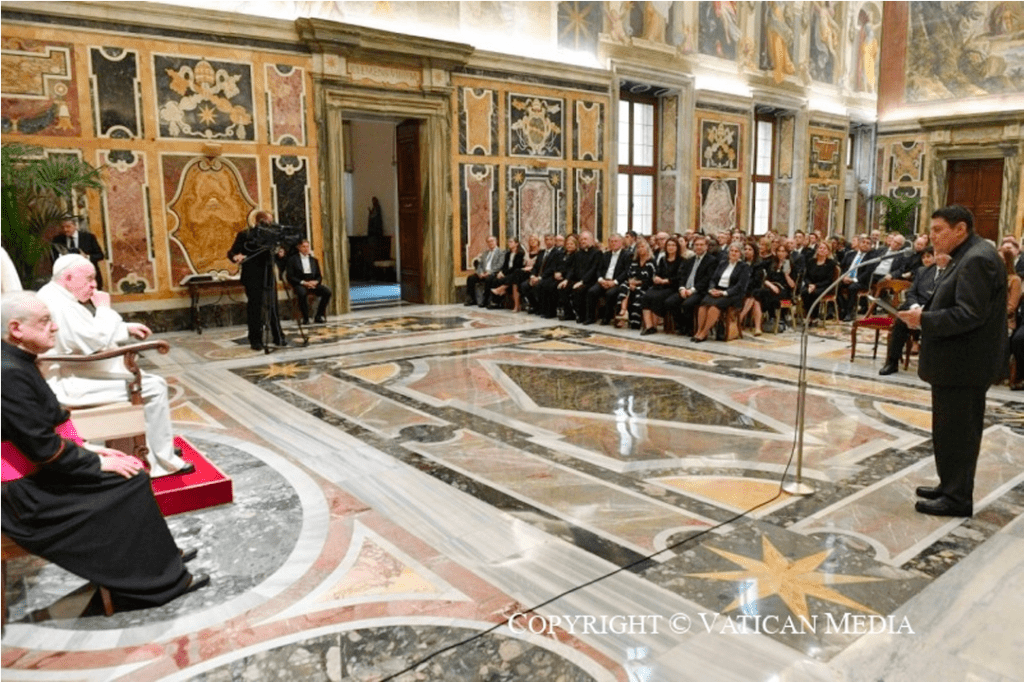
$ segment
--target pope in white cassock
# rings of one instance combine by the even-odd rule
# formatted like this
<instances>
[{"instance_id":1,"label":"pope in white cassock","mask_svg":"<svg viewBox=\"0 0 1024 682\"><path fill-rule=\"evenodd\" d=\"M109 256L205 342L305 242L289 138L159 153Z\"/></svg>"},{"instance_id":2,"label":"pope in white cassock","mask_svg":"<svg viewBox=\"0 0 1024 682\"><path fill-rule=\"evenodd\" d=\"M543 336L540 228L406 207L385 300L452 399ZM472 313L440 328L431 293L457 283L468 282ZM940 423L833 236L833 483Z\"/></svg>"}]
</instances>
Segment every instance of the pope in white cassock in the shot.
<instances>
[{"instance_id":1,"label":"pope in white cassock","mask_svg":"<svg viewBox=\"0 0 1024 682\"><path fill-rule=\"evenodd\" d=\"M96 289L95 268L89 260L78 254L67 254L54 261L52 280L38 291L38 296L46 304L59 328L52 354L90 354L118 346L134 337L141 340L150 336L151 330L143 324L125 322L119 314L111 308L109 294ZM131 378L120 357L102 362L61 366L53 362L46 380L62 404L71 407L128 400L126 380ZM194 465L182 459L174 450L166 380L161 377L142 372L142 387L151 477L194 471ZM90 301L95 309L95 315L86 305Z\"/></svg>"}]
</instances>

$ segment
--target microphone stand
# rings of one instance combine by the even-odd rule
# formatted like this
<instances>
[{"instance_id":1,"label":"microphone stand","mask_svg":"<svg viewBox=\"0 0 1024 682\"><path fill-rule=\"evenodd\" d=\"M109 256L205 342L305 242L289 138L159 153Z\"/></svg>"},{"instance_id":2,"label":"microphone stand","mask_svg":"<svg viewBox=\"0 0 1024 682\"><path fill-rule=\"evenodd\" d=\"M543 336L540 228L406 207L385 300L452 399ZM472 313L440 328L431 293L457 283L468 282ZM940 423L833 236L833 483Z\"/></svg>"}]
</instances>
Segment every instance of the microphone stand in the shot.
<instances>
[{"instance_id":1,"label":"microphone stand","mask_svg":"<svg viewBox=\"0 0 1024 682\"><path fill-rule=\"evenodd\" d=\"M796 472L793 480L783 482L782 489L789 494L805 496L813 494L816 489L803 480L803 452L805 421L807 382L807 361L809 334L808 320L823 298L831 292L839 287L843 279L856 269L896 257L901 252L896 252L860 262L852 266L821 292L805 314L801 328L797 402L797 417Z\"/></svg>"}]
</instances>

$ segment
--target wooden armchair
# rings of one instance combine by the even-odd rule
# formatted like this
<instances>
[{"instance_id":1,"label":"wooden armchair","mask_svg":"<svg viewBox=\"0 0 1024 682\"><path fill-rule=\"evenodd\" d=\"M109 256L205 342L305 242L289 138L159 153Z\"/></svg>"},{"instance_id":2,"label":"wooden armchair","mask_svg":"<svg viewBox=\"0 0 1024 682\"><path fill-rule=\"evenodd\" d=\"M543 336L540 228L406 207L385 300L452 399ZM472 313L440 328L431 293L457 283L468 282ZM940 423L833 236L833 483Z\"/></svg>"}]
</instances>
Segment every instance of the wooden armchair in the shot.
<instances>
[{"instance_id":1,"label":"wooden armchair","mask_svg":"<svg viewBox=\"0 0 1024 682\"><path fill-rule=\"evenodd\" d=\"M75 428L83 440L104 443L109 446L135 456L145 461L148 450L145 435L145 419L142 395L141 372L136 360L142 351L155 350L162 354L169 353L170 345L164 340L152 340L85 355L45 355L38 358L37 363L58 362L64 364L81 364L123 357L125 367L133 377L126 380L128 401L70 408Z\"/></svg>"},{"instance_id":2,"label":"wooden armchair","mask_svg":"<svg viewBox=\"0 0 1024 682\"><path fill-rule=\"evenodd\" d=\"M875 330L873 353L873 358L877 358L877 353L881 331L891 331L896 321L892 314L875 315L876 304L872 302L869 306L864 318L854 321L851 330L851 363L855 358L858 331L862 329ZM889 302L895 307L899 307L902 301L905 290L912 286L909 280L895 279L891 280L881 281L876 284L872 295L877 298L881 298L887 292L891 295ZM905 369L909 364L909 345L908 347L904 364Z\"/></svg>"}]
</instances>

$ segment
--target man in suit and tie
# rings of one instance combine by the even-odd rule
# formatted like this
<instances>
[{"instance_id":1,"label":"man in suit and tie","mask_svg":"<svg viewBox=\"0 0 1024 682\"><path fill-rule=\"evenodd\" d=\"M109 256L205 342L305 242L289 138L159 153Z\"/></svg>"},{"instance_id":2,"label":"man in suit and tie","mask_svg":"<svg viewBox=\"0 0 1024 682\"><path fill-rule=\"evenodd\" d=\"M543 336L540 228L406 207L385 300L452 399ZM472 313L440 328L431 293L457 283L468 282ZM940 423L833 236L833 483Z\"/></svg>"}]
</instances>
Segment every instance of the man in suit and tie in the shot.
<instances>
[{"instance_id":1,"label":"man in suit and tie","mask_svg":"<svg viewBox=\"0 0 1024 682\"><path fill-rule=\"evenodd\" d=\"M718 258L708 252L708 238L704 235L697 235L693 243L694 256L683 263L680 268L680 280L682 284L678 291L667 297L665 301L666 310L673 314L677 333L686 336L692 336L694 329L694 313L709 290L712 277L718 264Z\"/></svg>"},{"instance_id":2,"label":"man in suit and tie","mask_svg":"<svg viewBox=\"0 0 1024 682\"><path fill-rule=\"evenodd\" d=\"M842 264L843 277L838 292L838 299L842 312L843 321L851 321L856 313L858 294L863 291L869 291L871 279L875 264L861 266L860 263L871 260L874 256L871 239L865 233L854 238L856 248L848 253Z\"/></svg>"},{"instance_id":3,"label":"man in suit and tie","mask_svg":"<svg viewBox=\"0 0 1024 682\"><path fill-rule=\"evenodd\" d=\"M973 512L973 487L984 426L985 398L989 386L1000 378L1006 362L1007 324L1007 274L1001 257L993 246L974 232L972 213L962 205L952 205L936 210L931 217L931 237L936 254L949 254L950 262L924 307L900 312L899 317L912 329L920 329L922 336L918 377L931 385L932 405L932 441L939 482L937 486L920 486L916 492L921 499L914 506L918 512L938 516L971 516Z\"/></svg>"},{"instance_id":4,"label":"man in suit and tie","mask_svg":"<svg viewBox=\"0 0 1024 682\"><path fill-rule=\"evenodd\" d=\"M932 297L937 279L941 276L949 261L949 254L940 254L937 261L933 247L927 246L922 255L922 269L916 275L899 309L908 310L915 307L922 308ZM878 373L882 376L898 373L901 353L912 333L902 320L897 319L890 333L887 344L886 361Z\"/></svg>"},{"instance_id":5,"label":"man in suit and tie","mask_svg":"<svg viewBox=\"0 0 1024 682\"><path fill-rule=\"evenodd\" d=\"M97 289L103 291L103 281L99 262L105 259L105 255L96 238L92 233L86 230L79 230L76 217L66 216L60 220L60 232L52 239L53 261L65 254L80 254L89 259L95 268Z\"/></svg>"},{"instance_id":6,"label":"man in suit and tie","mask_svg":"<svg viewBox=\"0 0 1024 682\"><path fill-rule=\"evenodd\" d=\"M602 260L602 253L596 244L593 233L588 230L580 232L580 249L575 258L575 275L571 295L573 310L576 311L578 321L584 324L593 323L594 319L589 317L588 296L590 288L596 285Z\"/></svg>"},{"instance_id":7,"label":"man in suit and tie","mask_svg":"<svg viewBox=\"0 0 1024 682\"><path fill-rule=\"evenodd\" d=\"M492 235L487 237L486 242L487 248L474 260L475 272L468 276L466 282L466 306L478 305L482 308L486 306L486 298L482 295L478 302L476 289L479 284L482 288L489 276L496 275L503 265L504 251L498 248L497 238Z\"/></svg>"},{"instance_id":8,"label":"man in suit and tie","mask_svg":"<svg viewBox=\"0 0 1024 682\"><path fill-rule=\"evenodd\" d=\"M597 281L587 290L586 307L586 316L582 324L591 324L597 320L599 308L601 312L600 324L609 325L614 314L620 286L626 281L631 257L625 250L623 237L613 233L608 239L608 250L602 254L598 270ZM603 299L604 307L600 308L600 303Z\"/></svg>"},{"instance_id":9,"label":"man in suit and tie","mask_svg":"<svg viewBox=\"0 0 1024 682\"><path fill-rule=\"evenodd\" d=\"M311 253L309 239L304 239L298 244L297 251L287 261L285 270L287 282L291 285L297 299L302 317L302 324L309 324L309 308L308 295L313 294L319 297L318 307L315 318L316 323L324 323L327 307L332 295L331 289L324 285L322 272L317 260Z\"/></svg>"}]
</instances>

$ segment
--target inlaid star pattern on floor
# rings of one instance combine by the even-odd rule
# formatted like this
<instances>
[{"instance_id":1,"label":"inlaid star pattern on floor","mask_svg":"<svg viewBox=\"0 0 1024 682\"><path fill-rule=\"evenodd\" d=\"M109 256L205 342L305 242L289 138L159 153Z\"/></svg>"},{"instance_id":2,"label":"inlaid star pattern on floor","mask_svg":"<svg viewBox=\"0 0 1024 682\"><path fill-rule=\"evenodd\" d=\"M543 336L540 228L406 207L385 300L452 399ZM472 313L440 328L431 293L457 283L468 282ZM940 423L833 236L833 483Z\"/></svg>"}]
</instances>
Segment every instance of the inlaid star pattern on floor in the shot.
<instances>
[{"instance_id":1,"label":"inlaid star pattern on floor","mask_svg":"<svg viewBox=\"0 0 1024 682\"><path fill-rule=\"evenodd\" d=\"M266 379L283 378L294 378L304 374L309 370L305 365L296 362L282 364L274 363L262 368L259 368L252 371L253 375Z\"/></svg>"},{"instance_id":2,"label":"inlaid star pattern on floor","mask_svg":"<svg viewBox=\"0 0 1024 682\"><path fill-rule=\"evenodd\" d=\"M856 609L872 614L877 612L831 588L830 584L877 582L883 579L874 577L847 575L816 571L829 557L833 550L826 550L793 560L789 559L775 547L766 534L762 539L762 560L707 546L707 549L743 567L743 570L687 574L691 577L738 582L739 588L737 598L723 609L723 614L773 595L778 595L795 616L809 620L810 614L807 602L808 596Z\"/></svg>"}]
</instances>

